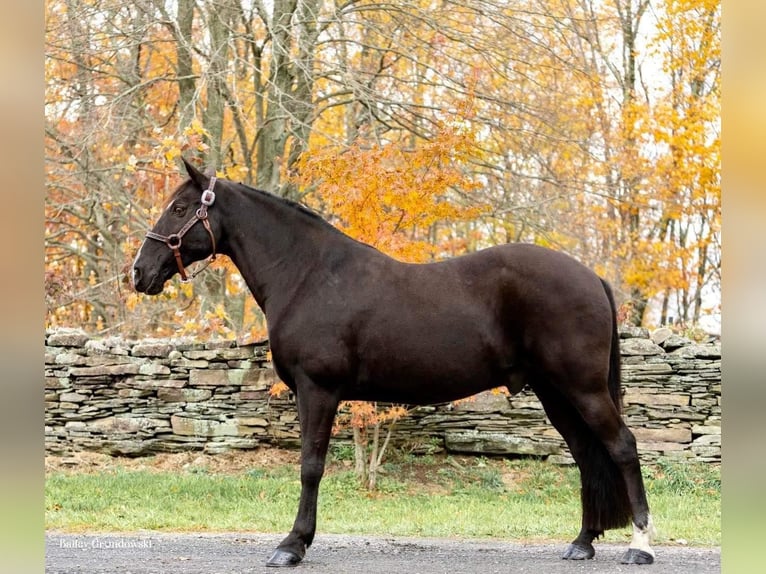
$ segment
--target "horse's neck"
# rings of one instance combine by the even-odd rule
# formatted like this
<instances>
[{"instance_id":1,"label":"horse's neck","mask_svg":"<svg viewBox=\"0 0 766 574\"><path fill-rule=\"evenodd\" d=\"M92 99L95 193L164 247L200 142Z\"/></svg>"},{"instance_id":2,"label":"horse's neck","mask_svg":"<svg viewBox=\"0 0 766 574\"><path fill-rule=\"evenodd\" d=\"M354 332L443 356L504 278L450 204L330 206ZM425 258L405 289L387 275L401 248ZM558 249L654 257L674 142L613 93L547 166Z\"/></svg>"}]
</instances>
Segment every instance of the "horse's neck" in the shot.
<instances>
[{"instance_id":1,"label":"horse's neck","mask_svg":"<svg viewBox=\"0 0 766 574\"><path fill-rule=\"evenodd\" d=\"M328 249L337 248L342 244L353 241L334 230L327 224L276 198L272 198L256 192L243 193L243 200L237 207L226 214L225 227L228 231L224 253L232 259L259 305L265 311L277 304L298 285L302 283Z\"/></svg>"}]
</instances>

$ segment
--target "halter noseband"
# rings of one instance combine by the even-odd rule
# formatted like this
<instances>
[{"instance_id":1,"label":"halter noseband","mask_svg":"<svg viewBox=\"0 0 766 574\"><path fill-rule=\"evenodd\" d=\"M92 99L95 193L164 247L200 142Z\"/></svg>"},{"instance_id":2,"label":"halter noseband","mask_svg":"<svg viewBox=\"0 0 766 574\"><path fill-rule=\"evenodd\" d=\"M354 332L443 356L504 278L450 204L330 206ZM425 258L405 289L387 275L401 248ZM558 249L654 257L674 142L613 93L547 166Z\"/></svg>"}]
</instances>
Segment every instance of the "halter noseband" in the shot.
<instances>
[{"instance_id":1,"label":"halter noseband","mask_svg":"<svg viewBox=\"0 0 766 574\"><path fill-rule=\"evenodd\" d=\"M215 194L213 190L216 181L216 177L212 176L208 188L202 192L201 201L202 205L196 211L194 216L176 233L165 236L150 231L146 233L146 238L157 240L166 244L173 252L181 279L181 281L185 283L190 281L208 266L216 257L216 243L215 238L209 223L207 209L215 202ZM212 246L212 253L207 258L204 265L189 275L188 276L184 268L180 251L180 247L182 243L182 237L200 220L211 238Z\"/></svg>"}]
</instances>

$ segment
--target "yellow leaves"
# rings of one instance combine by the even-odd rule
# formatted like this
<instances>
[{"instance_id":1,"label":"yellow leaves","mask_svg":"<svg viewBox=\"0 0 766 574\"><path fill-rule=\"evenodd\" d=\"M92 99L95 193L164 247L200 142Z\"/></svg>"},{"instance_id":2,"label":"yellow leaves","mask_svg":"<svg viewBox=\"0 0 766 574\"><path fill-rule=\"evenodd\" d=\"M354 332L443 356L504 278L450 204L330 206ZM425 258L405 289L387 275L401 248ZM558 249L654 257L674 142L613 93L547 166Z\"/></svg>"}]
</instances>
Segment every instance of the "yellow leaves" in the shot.
<instances>
[{"instance_id":1,"label":"yellow leaves","mask_svg":"<svg viewBox=\"0 0 766 574\"><path fill-rule=\"evenodd\" d=\"M225 166L224 169L224 178L234 181L243 181L247 179L249 175L247 165L238 164L237 165Z\"/></svg>"},{"instance_id":2,"label":"yellow leaves","mask_svg":"<svg viewBox=\"0 0 766 574\"><path fill-rule=\"evenodd\" d=\"M130 291L125 299L125 305L128 311L133 311L139 303L141 299L141 295L134 291Z\"/></svg>"},{"instance_id":3,"label":"yellow leaves","mask_svg":"<svg viewBox=\"0 0 766 574\"><path fill-rule=\"evenodd\" d=\"M210 134L207 129L206 130L198 118L194 118L189 125L184 128L183 134L186 139L182 146L183 151L192 150L199 152L204 152L208 150L208 146L204 140L210 136Z\"/></svg>"},{"instance_id":4,"label":"yellow leaves","mask_svg":"<svg viewBox=\"0 0 766 574\"><path fill-rule=\"evenodd\" d=\"M208 311L205 315L205 319L224 319L227 317L227 313L222 303L217 303L212 311Z\"/></svg>"},{"instance_id":5,"label":"yellow leaves","mask_svg":"<svg viewBox=\"0 0 766 574\"><path fill-rule=\"evenodd\" d=\"M154 161L155 167L162 169L169 169L175 167L182 154L192 150L196 152L207 152L208 146L205 141L209 134L200 121L195 118L183 129L181 134L176 136L164 136L154 148ZM155 128L154 132L158 135L162 135L162 130Z\"/></svg>"},{"instance_id":6,"label":"yellow leaves","mask_svg":"<svg viewBox=\"0 0 766 574\"><path fill-rule=\"evenodd\" d=\"M194 118L183 130L183 134L187 137L204 136L208 135L208 131L204 127L198 118Z\"/></svg>"},{"instance_id":7,"label":"yellow leaves","mask_svg":"<svg viewBox=\"0 0 766 574\"><path fill-rule=\"evenodd\" d=\"M188 334L195 334L198 330L198 325L197 321L190 319L186 319L188 320L183 321L181 328L181 333Z\"/></svg>"},{"instance_id":8,"label":"yellow leaves","mask_svg":"<svg viewBox=\"0 0 766 574\"><path fill-rule=\"evenodd\" d=\"M161 146L164 151L162 155L169 164L181 156L181 150L175 139L170 138L166 138L162 140Z\"/></svg>"},{"instance_id":9,"label":"yellow leaves","mask_svg":"<svg viewBox=\"0 0 766 574\"><path fill-rule=\"evenodd\" d=\"M677 265L677 259L683 255L673 246L661 241L640 241L634 248L633 256L627 261L623 270L623 279L626 284L639 290L647 297L651 297L668 289L681 289L688 286L688 280L684 275L683 268ZM673 252L669 257L669 251Z\"/></svg>"}]
</instances>

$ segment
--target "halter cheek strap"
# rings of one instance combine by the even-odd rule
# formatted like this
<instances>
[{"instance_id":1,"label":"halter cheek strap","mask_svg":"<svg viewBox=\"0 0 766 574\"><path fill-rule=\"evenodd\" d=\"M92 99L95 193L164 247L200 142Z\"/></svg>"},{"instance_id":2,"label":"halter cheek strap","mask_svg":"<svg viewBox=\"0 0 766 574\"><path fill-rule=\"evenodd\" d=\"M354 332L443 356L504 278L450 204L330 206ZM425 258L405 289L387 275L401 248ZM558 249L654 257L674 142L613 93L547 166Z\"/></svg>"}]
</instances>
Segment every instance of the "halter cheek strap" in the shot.
<instances>
[{"instance_id":1,"label":"halter cheek strap","mask_svg":"<svg viewBox=\"0 0 766 574\"><path fill-rule=\"evenodd\" d=\"M146 238L157 240L166 244L173 252L182 282L189 282L209 265L216 257L216 244L215 237L209 223L207 209L215 202L215 194L213 190L217 178L212 175L208 188L202 192L201 201L201 206L196 211L194 216L176 233L166 236L150 231L146 233ZM209 235L212 243L212 253L207 258L204 265L190 275L187 274L183 264L180 250L183 236L200 220Z\"/></svg>"}]
</instances>

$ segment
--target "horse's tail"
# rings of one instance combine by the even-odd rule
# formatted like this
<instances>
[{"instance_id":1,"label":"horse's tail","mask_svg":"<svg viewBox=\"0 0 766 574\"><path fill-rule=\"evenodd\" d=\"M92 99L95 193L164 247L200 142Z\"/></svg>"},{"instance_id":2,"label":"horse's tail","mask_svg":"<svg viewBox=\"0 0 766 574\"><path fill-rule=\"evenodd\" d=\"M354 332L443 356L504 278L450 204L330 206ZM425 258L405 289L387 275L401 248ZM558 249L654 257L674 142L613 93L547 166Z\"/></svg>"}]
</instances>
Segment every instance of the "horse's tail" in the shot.
<instances>
[{"instance_id":1,"label":"horse's tail","mask_svg":"<svg viewBox=\"0 0 766 574\"><path fill-rule=\"evenodd\" d=\"M608 390L618 412L622 412L621 371L621 359L617 321L617 310L612 290L609 284L605 280L601 279L602 284L607 296L610 305L612 320L612 328L610 354L609 363Z\"/></svg>"},{"instance_id":2,"label":"horse's tail","mask_svg":"<svg viewBox=\"0 0 766 574\"><path fill-rule=\"evenodd\" d=\"M581 496L583 511L583 526L597 532L615 528L621 528L630 524L632 513L625 483L622 473L602 443L588 426L584 424L580 428L582 441L586 446L583 454L577 462L581 473L582 487ZM617 323L616 307L612 291L608 283L602 279L603 286L610 304L612 319L612 328L609 361L608 390L618 412L622 411L621 376L621 361Z\"/></svg>"}]
</instances>

